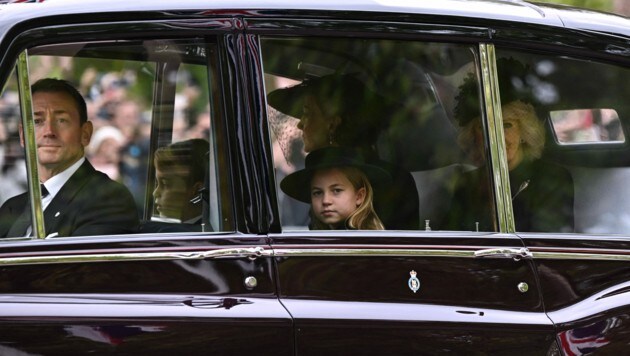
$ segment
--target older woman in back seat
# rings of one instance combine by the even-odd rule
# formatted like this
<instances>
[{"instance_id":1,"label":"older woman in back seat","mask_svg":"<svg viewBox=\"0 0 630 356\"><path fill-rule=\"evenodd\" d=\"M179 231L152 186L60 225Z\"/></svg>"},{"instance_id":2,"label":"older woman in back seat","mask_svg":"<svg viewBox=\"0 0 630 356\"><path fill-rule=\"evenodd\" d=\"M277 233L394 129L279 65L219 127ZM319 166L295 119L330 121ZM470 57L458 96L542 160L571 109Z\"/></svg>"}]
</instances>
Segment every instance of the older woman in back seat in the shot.
<instances>
[{"instance_id":1,"label":"older woman in back seat","mask_svg":"<svg viewBox=\"0 0 630 356\"><path fill-rule=\"evenodd\" d=\"M510 174L510 185L516 230L524 232L572 232L574 227L573 214L574 189L572 178L568 170L557 164L541 158L545 143L545 129L543 121L538 117L535 106L537 102L530 93L531 89L526 87L515 88L514 82L527 83L528 69L516 60L503 58L497 61L507 161ZM492 189L485 189L484 179L488 181L485 167L480 167L464 175L457 187L453 204L459 207L459 216L453 216L450 222L451 227L466 230L476 229L479 222L479 230L488 231L494 230L491 221L492 201L490 193ZM456 116L461 125L460 144L470 152L471 158L477 162L483 161L483 150L484 144L478 105L478 86L474 76L469 76L461 87L456 110Z\"/></svg>"}]
</instances>

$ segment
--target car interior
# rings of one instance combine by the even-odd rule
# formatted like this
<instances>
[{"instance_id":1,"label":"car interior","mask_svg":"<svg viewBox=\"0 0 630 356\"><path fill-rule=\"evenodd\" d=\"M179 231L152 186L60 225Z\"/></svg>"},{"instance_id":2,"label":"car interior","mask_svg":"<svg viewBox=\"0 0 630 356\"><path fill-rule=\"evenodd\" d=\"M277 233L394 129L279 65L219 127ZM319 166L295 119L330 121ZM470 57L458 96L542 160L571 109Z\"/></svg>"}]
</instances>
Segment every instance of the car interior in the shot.
<instances>
[{"instance_id":1,"label":"car interior","mask_svg":"<svg viewBox=\"0 0 630 356\"><path fill-rule=\"evenodd\" d=\"M209 171L198 200L205 210L203 223L192 230L223 231L232 229L230 189L226 158L225 120L221 120L221 90L215 90L218 77L214 45L206 39L182 40L138 40L50 45L40 46L28 50L31 80L52 74L45 71L54 66L62 71L53 74L77 83L88 101L96 126L116 126L121 131L130 130L117 161L124 170L111 173L133 192L145 232L190 230L192 226L160 215L154 206L155 172L153 156L157 148L198 136L208 139ZM266 92L300 83L304 79L339 73L353 75L395 103L375 146L380 157L412 173L419 193L421 230L440 230L448 216L455 184L462 174L478 167L457 142L460 128L453 115L459 87L467 74L475 73L479 61L475 45L404 40L262 37L261 44ZM546 143L542 158L568 168L574 181L574 203L575 233L616 234L630 231L629 203L623 188L630 177L627 122L629 115L627 84L630 71L611 62L578 60L561 54L533 53L499 48L496 57L515 58L533 69L527 84L542 103L539 113L546 129ZM291 209L279 188L280 170L287 174L303 165L304 153L297 143L300 139L296 118L288 117L267 106L271 140L282 154L274 157L277 179L280 210L291 210L293 216L280 218L284 229L307 229L308 205L292 202ZM20 149L12 149L17 139L17 114L16 87L14 78L3 91L4 111L9 117L7 130L14 143L7 150L6 171L20 159ZM114 106L128 98L138 105L138 114L126 124L117 124Z\"/></svg>"},{"instance_id":2,"label":"car interior","mask_svg":"<svg viewBox=\"0 0 630 356\"><path fill-rule=\"evenodd\" d=\"M141 221L141 232L225 231L232 228L232 208L227 177L226 160L219 158L219 152L226 152L224 135L215 134L223 130L223 120L211 120L222 115L217 105L220 93L211 89L218 75L214 48L215 44L203 39L183 40L138 40L50 45L36 47L28 50L31 82L46 76L59 77L76 85L87 101L89 116L95 128L92 143L99 142L99 147L88 146L86 150L87 157L95 167L127 186L134 196ZM206 172L204 185L191 200L191 204L203 204L202 219L193 224L159 213L154 196L156 185L154 156L157 149L178 142L198 138L209 140L204 159L209 160L210 170ZM5 98L17 94L15 77L2 94ZM8 127L10 136L17 137L17 121L21 119L16 115L7 121L14 123ZM14 164L23 164L23 151L18 149L13 160ZM105 153L106 147L115 147L119 150L113 154ZM61 68L60 72L49 72L49 68Z\"/></svg>"},{"instance_id":3,"label":"car interior","mask_svg":"<svg viewBox=\"0 0 630 356\"><path fill-rule=\"evenodd\" d=\"M420 229L439 230L442 222L447 218L454 185L461 173L477 168L458 144L458 126L454 116L458 88L466 74L475 72L477 50L472 46L410 41L322 39L318 38L263 38L261 45L268 93L278 88L294 85L309 77L317 77L337 72L351 73L397 102L398 108L391 115L386 129L381 132L377 145L379 157L407 169L414 176L420 197ZM531 53L508 49L499 49L496 57L515 58L532 69L526 82L517 85L528 86L541 104L537 114L544 122L546 141L542 159L564 166L570 171L574 182L574 233L625 233L629 231L627 211L629 199L623 196L623 182L629 178L628 159L629 155L625 119L628 115L625 85L630 71L613 63L579 60L558 54ZM268 106L270 126L273 137L300 137L285 119ZM290 222L282 223L287 228L301 228ZM287 162L297 156L284 151Z\"/></svg>"}]
</instances>

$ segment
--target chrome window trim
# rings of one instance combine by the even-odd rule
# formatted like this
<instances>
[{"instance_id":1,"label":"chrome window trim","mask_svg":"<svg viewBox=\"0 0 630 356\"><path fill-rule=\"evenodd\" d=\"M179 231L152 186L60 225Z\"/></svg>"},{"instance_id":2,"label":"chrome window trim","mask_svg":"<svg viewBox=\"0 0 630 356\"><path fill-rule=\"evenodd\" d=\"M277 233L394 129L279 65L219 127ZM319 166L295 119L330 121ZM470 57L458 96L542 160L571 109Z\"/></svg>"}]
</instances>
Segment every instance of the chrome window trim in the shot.
<instances>
[{"instance_id":1,"label":"chrome window trim","mask_svg":"<svg viewBox=\"0 0 630 356\"><path fill-rule=\"evenodd\" d=\"M481 66L481 79L485 109L488 125L488 136L495 197L499 227L499 232L504 233L515 233L515 227L511 197L504 133L497 73L495 49L494 45L481 43L479 46Z\"/></svg>"},{"instance_id":2,"label":"chrome window trim","mask_svg":"<svg viewBox=\"0 0 630 356\"><path fill-rule=\"evenodd\" d=\"M45 231L38 172L37 159L37 145L35 139L33 117L32 96L30 86L28 60L28 51L24 50L19 55L17 63L17 73L19 98L23 131L25 154L27 169L27 186L31 203L31 213L33 225L33 238L45 239Z\"/></svg>"}]
</instances>

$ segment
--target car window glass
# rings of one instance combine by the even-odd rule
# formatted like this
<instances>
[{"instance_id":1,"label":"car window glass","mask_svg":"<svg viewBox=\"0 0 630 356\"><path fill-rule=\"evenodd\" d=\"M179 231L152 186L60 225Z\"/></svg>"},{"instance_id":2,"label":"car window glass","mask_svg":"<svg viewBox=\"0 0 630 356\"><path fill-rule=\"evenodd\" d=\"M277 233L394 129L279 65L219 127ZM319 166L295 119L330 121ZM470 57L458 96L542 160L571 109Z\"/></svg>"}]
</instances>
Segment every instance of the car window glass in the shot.
<instances>
[{"instance_id":1,"label":"car window glass","mask_svg":"<svg viewBox=\"0 0 630 356\"><path fill-rule=\"evenodd\" d=\"M556 139L559 144L567 144L594 143L600 142L604 143L608 142L623 143L625 138L617 112L613 109L603 109L596 108L592 109L579 109L551 111L550 117Z\"/></svg>"},{"instance_id":2,"label":"car window glass","mask_svg":"<svg viewBox=\"0 0 630 356\"><path fill-rule=\"evenodd\" d=\"M267 112L273 150L281 222L284 230L332 228L373 228L354 224L349 217L362 208L363 199L357 200L348 212L340 213L335 209L317 211L315 202L310 216L311 201L324 193L311 191L314 173L321 171L316 160L339 160L338 155L358 154L362 163L355 164L371 184L373 209L387 230L443 230L496 231L491 185L486 164L487 148L482 120L475 46L409 41L314 38L263 38L261 46L267 96ZM381 182L367 171L375 167L388 172L388 183ZM460 103L458 94L465 83L473 88ZM317 226L317 222L328 220L324 215L330 215L330 222ZM334 150L329 147L343 148L347 150ZM362 185L349 182L354 188ZM343 173L347 179L352 173Z\"/></svg>"},{"instance_id":3,"label":"car window glass","mask_svg":"<svg viewBox=\"0 0 630 356\"><path fill-rule=\"evenodd\" d=\"M198 162L195 164L208 167L203 172L203 176L199 175L196 180L204 183L208 192L213 192L208 197L206 204L210 226L221 226L221 207L219 199L209 199L212 196L218 196L221 189L221 180L218 171L218 154L216 138L212 133L216 130L211 119L211 113L208 89L208 73L207 66L187 63L183 63L177 72L172 135L170 145L179 144L186 144L193 142L200 145L201 152L192 151L193 154L200 155L203 157L192 157L191 162ZM160 213L154 204L153 220L162 220ZM154 187L154 199L156 194L157 187ZM157 157L154 163L158 161Z\"/></svg>"},{"instance_id":4,"label":"car window glass","mask_svg":"<svg viewBox=\"0 0 630 356\"><path fill-rule=\"evenodd\" d=\"M510 176L516 231L535 232L628 233L630 226L627 214L628 208L625 185L629 177L628 154L624 137L630 108L628 102L630 71L620 66L563 56L541 55L502 50L497 53L497 64L510 63L503 72L499 67L499 82L503 111L503 120L511 123L513 134L506 133L506 144L508 151L520 151L522 161L510 169ZM515 61L520 63L520 67L514 66Z\"/></svg>"},{"instance_id":5,"label":"car window glass","mask_svg":"<svg viewBox=\"0 0 630 356\"><path fill-rule=\"evenodd\" d=\"M64 80L77 89L86 102L87 116L92 127L92 133L85 151L85 156L90 165L117 184L116 193L99 200L113 202L109 208L104 202L92 214L121 214L122 207L129 203L133 210L125 212L138 217L136 226L115 231L115 225L102 231L95 227L80 229L61 227L55 236L99 235L104 234L203 231L224 231L233 227L227 195L227 169L219 167L219 156L227 154L215 139L216 133L211 122L211 95L209 85L216 77L215 69L207 55L214 44L200 40L163 40L57 44L29 49L29 78L32 85L42 78L52 78ZM157 151L162 152L162 185L158 185L156 161ZM2 96L7 102L14 99L17 92L10 83ZM62 139L63 134L56 132L56 139L49 138L50 142ZM39 149L40 163L47 153ZM89 203L82 203L81 208L88 211ZM44 203L44 215L48 226L47 209ZM18 130L10 129L15 141ZM59 209L54 200L49 204L54 209ZM64 196L65 191L59 190L59 196ZM3 117L3 122L8 122L8 115ZM80 189L81 183L76 183L75 189ZM64 122L55 115L56 122ZM67 200L67 205L72 206L73 201ZM34 108L39 105L34 99Z\"/></svg>"},{"instance_id":6,"label":"car window glass","mask_svg":"<svg viewBox=\"0 0 630 356\"><path fill-rule=\"evenodd\" d=\"M0 205L13 196L17 195L26 191L27 185L24 150L20 144L18 132L18 127L21 119L20 114L20 108L16 73L13 71L4 87L0 96L0 148L1 152L0 157L1 162L0 179L2 186L0 190Z\"/></svg>"}]
</instances>

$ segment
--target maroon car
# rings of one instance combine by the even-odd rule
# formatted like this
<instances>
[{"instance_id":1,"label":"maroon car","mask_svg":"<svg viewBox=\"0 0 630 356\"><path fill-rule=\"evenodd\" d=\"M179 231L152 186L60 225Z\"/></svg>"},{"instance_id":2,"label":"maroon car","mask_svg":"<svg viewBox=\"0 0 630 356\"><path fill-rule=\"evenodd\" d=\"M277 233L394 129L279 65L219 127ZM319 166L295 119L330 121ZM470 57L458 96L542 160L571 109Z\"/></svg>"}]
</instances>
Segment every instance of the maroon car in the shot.
<instances>
[{"instance_id":1,"label":"maroon car","mask_svg":"<svg viewBox=\"0 0 630 356\"><path fill-rule=\"evenodd\" d=\"M49 0L37 3L0 5L0 164L0 204L24 192L32 203L29 236L7 232L0 240L0 354L27 355L80 354L354 355L469 354L542 355L625 354L630 344L630 21L623 17L581 9L508 0L376 1L101 1ZM111 223L104 231L77 234L51 230L47 215L61 215L40 199L37 128L33 129L33 95L29 87L42 77L67 80L82 94L93 130L84 154L93 167L129 190L129 196L103 195L95 186L93 199L119 203L132 198L139 225L130 233ZM324 146L348 146L362 152L364 161L389 173L390 181L373 185L373 206L385 229L316 229L307 185L304 200L287 193L283 178L309 167L308 155ZM173 213L164 193L171 183L162 176L177 170L160 167L163 151L191 142L201 142L201 157L192 166L201 177L173 196L193 214ZM326 118L320 146L310 142L316 116ZM0 215L0 225L11 226L15 219ZM108 215L109 211L82 211L77 214Z\"/></svg>"}]
</instances>

